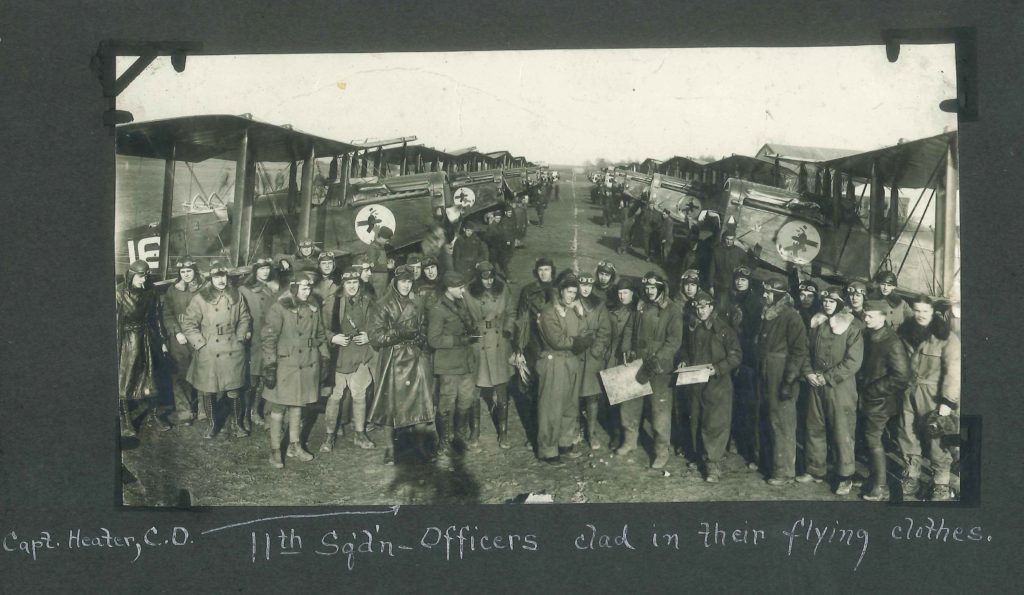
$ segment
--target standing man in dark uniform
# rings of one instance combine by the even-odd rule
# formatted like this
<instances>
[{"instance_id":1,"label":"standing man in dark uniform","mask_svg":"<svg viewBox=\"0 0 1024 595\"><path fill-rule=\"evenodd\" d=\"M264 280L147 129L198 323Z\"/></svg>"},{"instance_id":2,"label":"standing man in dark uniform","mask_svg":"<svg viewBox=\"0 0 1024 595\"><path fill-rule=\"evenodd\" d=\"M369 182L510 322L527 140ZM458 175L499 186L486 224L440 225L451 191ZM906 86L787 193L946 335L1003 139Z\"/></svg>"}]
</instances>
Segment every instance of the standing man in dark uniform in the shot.
<instances>
[{"instance_id":1,"label":"standing man in dark uniform","mask_svg":"<svg viewBox=\"0 0 1024 595\"><path fill-rule=\"evenodd\" d=\"M867 294L867 287L863 282L857 281L852 281L846 288L847 297L850 307L849 312L863 324L865 316L864 307Z\"/></svg>"},{"instance_id":2,"label":"standing man in dark uniform","mask_svg":"<svg viewBox=\"0 0 1024 595\"><path fill-rule=\"evenodd\" d=\"M755 390L755 372L757 365L755 348L763 303L762 293L750 287L754 283L752 270L747 265L739 265L733 272L731 285L728 292L722 292L717 297L719 317L728 322L737 334L742 352L742 361L733 374L735 399L734 403L732 429L729 445L732 452L739 452L746 460L748 469L757 470L764 462L761 457L766 433L761 432L765 418L761 415L766 402L759 398L760 392Z\"/></svg>"},{"instance_id":3,"label":"standing man in dark uniform","mask_svg":"<svg viewBox=\"0 0 1024 595\"><path fill-rule=\"evenodd\" d=\"M773 278L764 283L763 299L764 305L756 341L756 387L759 402L767 407L771 440L771 456L768 484L776 487L794 482L795 477L797 415L796 399L798 395L800 372L808 351L806 330L799 315L793 307L793 301L786 287L786 282L778 278Z\"/></svg>"},{"instance_id":4,"label":"standing man in dark uniform","mask_svg":"<svg viewBox=\"0 0 1024 595\"><path fill-rule=\"evenodd\" d=\"M243 410L240 398L242 388L245 384L245 337L251 328L251 316L247 305L236 288L228 284L228 268L215 261L210 268L210 283L201 288L190 301L181 324L182 330L194 351L187 378L200 394L200 399L209 420L209 426L204 438L213 438L216 431L216 402L224 394L232 404L236 438L249 435L243 423Z\"/></svg>"},{"instance_id":5,"label":"standing man in dark uniform","mask_svg":"<svg viewBox=\"0 0 1024 595\"><path fill-rule=\"evenodd\" d=\"M798 299L796 303L796 307L807 329L810 330L810 322L813 316L821 310L820 297L821 289L813 279L806 279L799 282L798 289Z\"/></svg>"},{"instance_id":6,"label":"standing man in dark uniform","mask_svg":"<svg viewBox=\"0 0 1024 595\"><path fill-rule=\"evenodd\" d=\"M517 246L522 246L522 241L526 237L529 224L528 207L528 195L525 191L515 195L513 199L514 203L513 211L514 215L513 218L516 230L516 238Z\"/></svg>"},{"instance_id":7,"label":"standing man in dark uniform","mask_svg":"<svg viewBox=\"0 0 1024 595\"><path fill-rule=\"evenodd\" d=\"M645 189L643 193L643 205L641 219L641 242L645 259L650 262L654 260L661 253L658 232L661 226L661 217L660 212L656 210L651 202L649 189Z\"/></svg>"},{"instance_id":8,"label":"standing man in dark uniform","mask_svg":"<svg viewBox=\"0 0 1024 595\"><path fill-rule=\"evenodd\" d=\"M602 208L602 216L605 227L611 227L615 212L617 209L620 198L615 191L613 182L609 179L602 182L599 191L599 196Z\"/></svg>"},{"instance_id":9,"label":"standing man in dark uniform","mask_svg":"<svg viewBox=\"0 0 1024 595\"><path fill-rule=\"evenodd\" d=\"M318 279L313 288L313 295L316 301L322 305L329 301L333 302L335 295L341 292L339 284L339 275L337 271L336 255L333 251L325 250L318 255L317 264ZM320 389L320 398L330 397L333 391L334 381L333 358L325 364Z\"/></svg>"},{"instance_id":10,"label":"standing man in dark uniform","mask_svg":"<svg viewBox=\"0 0 1024 595\"><path fill-rule=\"evenodd\" d=\"M440 287L439 268L436 258L428 256L423 259L422 264L423 276L418 280L414 280L414 284L413 291L425 301L425 307L429 307L437 296L438 291Z\"/></svg>"},{"instance_id":11,"label":"standing man in dark uniform","mask_svg":"<svg viewBox=\"0 0 1024 595\"><path fill-rule=\"evenodd\" d=\"M714 369L707 383L686 385L684 390L689 402L691 438L704 464L706 481L713 483L720 481L722 471L720 466L726 451L732 414L733 392L731 373L740 363L742 356L740 345L735 332L730 326L715 315L713 298L701 290L692 301L695 316L688 326L684 343L684 359L688 366L710 364Z\"/></svg>"},{"instance_id":12,"label":"standing man in dark uniform","mask_svg":"<svg viewBox=\"0 0 1024 595\"><path fill-rule=\"evenodd\" d=\"M356 257L352 262L351 268L359 270L359 277L362 288L362 293L374 301L384 296L378 296L372 282L373 280L373 262L366 254Z\"/></svg>"},{"instance_id":13,"label":"standing man in dark uniform","mask_svg":"<svg viewBox=\"0 0 1024 595\"><path fill-rule=\"evenodd\" d=\"M548 198L539 189L536 185L531 185L528 192L529 194L530 200L536 211L538 220L537 225L542 228L544 227L544 217L545 211L548 205Z\"/></svg>"},{"instance_id":14,"label":"standing man in dark uniform","mask_svg":"<svg viewBox=\"0 0 1024 595\"><path fill-rule=\"evenodd\" d=\"M479 340L472 317L464 299L466 279L461 272L451 271L444 275L445 291L428 311L427 340L434 353L434 373L438 377L440 396L436 425L439 437L439 450L447 456L451 455L453 438L459 439L461 448L471 449L467 436L471 414L478 395L476 384L477 368L477 353L470 345Z\"/></svg>"},{"instance_id":15,"label":"standing man in dark uniform","mask_svg":"<svg viewBox=\"0 0 1024 595\"><path fill-rule=\"evenodd\" d=\"M594 291L605 300L606 307L609 309L619 304L617 284L617 271L615 265L610 261L602 260L598 262L595 272L596 282L594 286Z\"/></svg>"},{"instance_id":16,"label":"standing man in dark uniform","mask_svg":"<svg viewBox=\"0 0 1024 595\"><path fill-rule=\"evenodd\" d=\"M643 201L631 199L623 194L622 197L622 206L620 210L622 214L622 220L620 228L620 244L616 251L620 254L626 254L631 248L634 232L634 228L638 218L641 216L644 206Z\"/></svg>"},{"instance_id":17,"label":"standing man in dark uniform","mask_svg":"<svg viewBox=\"0 0 1024 595\"><path fill-rule=\"evenodd\" d=\"M336 272L336 254L332 251L328 250L320 253L317 259L317 264L319 275L319 280L314 287L313 293L321 302L325 300L334 293L339 290L338 279Z\"/></svg>"},{"instance_id":18,"label":"standing man in dark uniform","mask_svg":"<svg viewBox=\"0 0 1024 595\"><path fill-rule=\"evenodd\" d=\"M406 257L405 264L412 273L413 277L414 287L418 281L422 278L422 269L424 257L422 253L415 252L410 254Z\"/></svg>"},{"instance_id":19,"label":"standing man in dark uniform","mask_svg":"<svg viewBox=\"0 0 1024 595\"><path fill-rule=\"evenodd\" d=\"M168 352L173 368L171 377L177 421L183 425L190 426L194 418L193 410L196 405L193 395L194 389L188 382L186 377L191 361L192 353L181 327L188 304L200 287L198 266L191 257L185 256L176 261L177 281L169 287L162 298L161 316L163 336L167 339Z\"/></svg>"},{"instance_id":20,"label":"standing man in dark uniform","mask_svg":"<svg viewBox=\"0 0 1024 595\"><path fill-rule=\"evenodd\" d=\"M623 349L629 361L639 358L644 360L636 379L641 385L649 381L654 391L652 395L628 401L622 404L621 412L624 431L623 445L615 452L619 456L626 455L636 448L645 401L650 407L654 432L655 456L652 467L659 470L667 464L671 439L675 378L673 374L683 335L682 311L669 297L666 280L659 274L652 271L645 274L641 281L645 299L639 304L631 326L626 328L623 339Z\"/></svg>"},{"instance_id":21,"label":"standing man in dark uniform","mask_svg":"<svg viewBox=\"0 0 1024 595\"><path fill-rule=\"evenodd\" d=\"M517 328L515 345L516 351L524 357L530 370L536 372L536 365L541 346L540 341L539 320L541 311L553 299L555 291L553 285L555 270L554 264L549 258L541 257L535 261L534 272L535 280L521 288L516 312ZM534 410L536 404L537 376L534 372L528 384L524 384L521 378L517 383L519 396L527 402L521 403L520 412L530 439L530 432L536 432Z\"/></svg>"},{"instance_id":22,"label":"standing man in dark uniform","mask_svg":"<svg viewBox=\"0 0 1024 595\"><path fill-rule=\"evenodd\" d=\"M452 257L454 265L454 271L459 272L465 279L475 272L477 263L489 260L489 251L487 245L478 234L481 228L480 224L474 221L466 221L462 227L462 235L453 241L453 250Z\"/></svg>"},{"instance_id":23,"label":"standing man in dark uniform","mask_svg":"<svg viewBox=\"0 0 1024 595\"><path fill-rule=\"evenodd\" d=\"M875 284L876 292L874 297L879 298L885 301L889 304L891 310L887 318L887 323L895 329L899 329L903 322L913 316L913 312L909 305L895 291L898 285L898 280L895 274L891 271L879 271L874 278Z\"/></svg>"},{"instance_id":24,"label":"standing man in dark uniform","mask_svg":"<svg viewBox=\"0 0 1024 595\"><path fill-rule=\"evenodd\" d=\"M599 374L605 367L611 336L611 322L607 309L605 295L594 293L595 276L584 274L578 277L579 289L578 302L583 308L582 334L594 337L594 342L587 350L581 353L582 364L579 396L582 402L584 417L586 424L586 437L591 450L600 450L602 447L597 437L600 403L603 391Z\"/></svg>"},{"instance_id":25,"label":"standing man in dark uniform","mask_svg":"<svg viewBox=\"0 0 1024 595\"><path fill-rule=\"evenodd\" d=\"M251 275L239 286L239 291L249 310L252 321L251 331L247 333L248 343L248 385L244 390L244 417L248 418L250 432L254 424L262 426L264 422L259 410L263 389L262 360L262 327L266 313L275 301L275 292L268 284L272 268L272 259L262 258L255 261Z\"/></svg>"},{"instance_id":26,"label":"standing man in dark uniform","mask_svg":"<svg viewBox=\"0 0 1024 595\"><path fill-rule=\"evenodd\" d=\"M117 323L119 351L119 403L122 438L136 436L130 405L136 402L147 413L151 413L160 431L172 429L160 416L157 410L157 393L155 381L155 370L157 363L157 345L161 345L158 305L158 299L149 277L150 269L147 261L139 260L131 264L125 274L125 283L116 291Z\"/></svg>"},{"instance_id":27,"label":"standing man in dark uniform","mask_svg":"<svg viewBox=\"0 0 1024 595\"><path fill-rule=\"evenodd\" d=\"M889 421L899 413L902 399L910 380L910 362L905 349L896 331L887 321L889 305L885 300L869 300L865 305L865 321L864 362L857 375L860 413L870 457L872 478L872 487L861 496L867 501L887 501L890 495L886 479L886 457L881 436Z\"/></svg>"},{"instance_id":28,"label":"standing man in dark uniform","mask_svg":"<svg viewBox=\"0 0 1024 595\"><path fill-rule=\"evenodd\" d=\"M378 366L375 380L374 397L367 420L383 428L386 432L384 462L387 466L394 463L394 430L426 424L434 420L432 397L434 390L433 372L430 357L424 357L423 347L426 343L426 323L423 299L412 292L412 272L405 265L396 268L392 291L379 300L374 308L370 326L371 345L379 351ZM421 431L418 444L422 454L426 455L424 444L425 437Z\"/></svg>"},{"instance_id":29,"label":"standing man in dark uniform","mask_svg":"<svg viewBox=\"0 0 1024 595\"><path fill-rule=\"evenodd\" d=\"M382 226L377 228L373 241L366 250L366 257L372 265L372 272L371 283L374 289L374 295L380 300L388 287L390 273L394 266L394 261L389 256L387 250L388 245L393 235L393 231L388 227Z\"/></svg>"},{"instance_id":30,"label":"standing man in dark uniform","mask_svg":"<svg viewBox=\"0 0 1024 595\"><path fill-rule=\"evenodd\" d=\"M687 269L681 274L679 291L674 299L677 304L685 313L688 312L688 307L697 294L700 288L700 277L699 272L695 269Z\"/></svg>"},{"instance_id":31,"label":"standing man in dark uniform","mask_svg":"<svg viewBox=\"0 0 1024 595\"><path fill-rule=\"evenodd\" d=\"M309 271L316 270L319 251L312 239L305 237L299 243L292 264L295 271Z\"/></svg>"},{"instance_id":32,"label":"standing man in dark uniform","mask_svg":"<svg viewBox=\"0 0 1024 595\"><path fill-rule=\"evenodd\" d=\"M508 217L503 217L499 211L495 211L494 221L488 229L488 240L489 252L493 262L501 275L505 278L509 278L509 265L514 251L515 239L514 223L511 217L511 210Z\"/></svg>"},{"instance_id":33,"label":"standing man in dark uniform","mask_svg":"<svg viewBox=\"0 0 1024 595\"><path fill-rule=\"evenodd\" d=\"M712 252L710 260L708 277L715 296L719 297L728 291L732 281L732 273L737 267L744 265L750 269L754 268L754 260L750 252L736 244L736 231L735 224L727 224L721 234L721 241Z\"/></svg>"},{"instance_id":34,"label":"standing man in dark uniform","mask_svg":"<svg viewBox=\"0 0 1024 595\"><path fill-rule=\"evenodd\" d=\"M661 219L659 227L660 255L661 261L665 266L669 263L674 244L674 235L675 223L667 211L661 213Z\"/></svg>"},{"instance_id":35,"label":"standing man in dark uniform","mask_svg":"<svg viewBox=\"0 0 1024 595\"><path fill-rule=\"evenodd\" d=\"M608 355L605 364L606 369L626 363L623 341L627 329L632 328L636 311L635 289L633 283L629 279L621 278L616 282L616 302L609 310L609 317L612 331L609 343ZM623 429L622 428L621 405L617 404L609 407L608 420L611 434L609 444L609 449L616 449L621 446Z\"/></svg>"}]
</instances>

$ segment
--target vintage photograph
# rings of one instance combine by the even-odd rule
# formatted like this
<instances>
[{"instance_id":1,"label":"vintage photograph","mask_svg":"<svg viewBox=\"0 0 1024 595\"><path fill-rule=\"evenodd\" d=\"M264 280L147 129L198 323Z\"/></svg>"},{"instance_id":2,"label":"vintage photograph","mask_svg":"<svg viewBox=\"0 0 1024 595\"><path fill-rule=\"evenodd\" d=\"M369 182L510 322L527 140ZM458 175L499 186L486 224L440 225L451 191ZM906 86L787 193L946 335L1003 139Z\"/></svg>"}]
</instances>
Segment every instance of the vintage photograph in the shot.
<instances>
[{"instance_id":1,"label":"vintage photograph","mask_svg":"<svg viewBox=\"0 0 1024 595\"><path fill-rule=\"evenodd\" d=\"M908 45L895 63L878 47L565 50L427 53L197 56L156 58L116 100L129 119L115 128L115 279L122 498L126 506L598 503L813 500L855 503L957 500L960 494L960 253L957 118L938 104L957 95L953 45Z\"/></svg>"}]
</instances>

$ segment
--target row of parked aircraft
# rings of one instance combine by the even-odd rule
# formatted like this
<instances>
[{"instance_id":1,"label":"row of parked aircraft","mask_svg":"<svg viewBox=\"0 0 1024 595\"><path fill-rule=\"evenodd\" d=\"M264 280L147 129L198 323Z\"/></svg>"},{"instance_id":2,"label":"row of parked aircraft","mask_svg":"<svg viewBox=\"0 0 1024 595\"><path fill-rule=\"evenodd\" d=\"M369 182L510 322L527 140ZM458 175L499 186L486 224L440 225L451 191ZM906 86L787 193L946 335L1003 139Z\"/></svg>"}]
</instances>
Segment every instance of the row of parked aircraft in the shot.
<instances>
[{"instance_id":1,"label":"row of parked aircraft","mask_svg":"<svg viewBox=\"0 0 1024 595\"><path fill-rule=\"evenodd\" d=\"M393 249L416 245L439 224L449 230L523 192L528 184L557 179L556 174L505 151L482 153L472 147L448 152L410 143L415 137L354 143L337 141L240 116L206 115L127 124L117 127L116 153L123 158L157 159L165 162L161 207L116 234L116 260L119 273L134 259L145 259L165 277L170 261L185 253L202 260L222 259L241 269L259 257L293 252L300 238L308 238L342 255L357 255L366 249L382 226L391 228ZM958 298L959 265L957 133L949 132L868 152L766 145L754 156L734 155L707 165L682 157L614 166L591 177L599 184L610 177L629 198L644 200L676 221L676 234L717 233L725 223L735 225L740 242L759 249L758 256L766 268L783 271L797 267L810 276L843 279L871 279L879 270L892 270L900 276L902 288ZM183 161L194 177L192 166L213 160L235 164L228 191L175 196L175 172Z\"/></svg>"}]
</instances>

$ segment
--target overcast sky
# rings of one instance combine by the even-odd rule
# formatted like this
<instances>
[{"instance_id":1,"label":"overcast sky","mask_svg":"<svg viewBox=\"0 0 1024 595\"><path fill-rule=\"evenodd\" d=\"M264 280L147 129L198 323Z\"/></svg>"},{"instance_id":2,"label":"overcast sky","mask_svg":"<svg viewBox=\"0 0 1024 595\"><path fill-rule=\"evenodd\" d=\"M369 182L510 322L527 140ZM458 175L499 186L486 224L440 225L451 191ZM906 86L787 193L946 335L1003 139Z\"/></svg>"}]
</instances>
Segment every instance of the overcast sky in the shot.
<instances>
[{"instance_id":1,"label":"overcast sky","mask_svg":"<svg viewBox=\"0 0 1024 595\"><path fill-rule=\"evenodd\" d=\"M571 165L602 158L614 160L754 153L764 142L869 150L954 129L956 117L938 110L940 100L955 97L954 46L903 46L898 63L889 64L882 46L833 48L573 50L537 51L189 57L185 73L175 73L168 58L157 59L118 99L119 108L131 111L137 121L201 114L252 114L254 118L343 141L416 135L420 142L443 150L474 146L483 152L506 150L534 161Z\"/></svg>"}]
</instances>

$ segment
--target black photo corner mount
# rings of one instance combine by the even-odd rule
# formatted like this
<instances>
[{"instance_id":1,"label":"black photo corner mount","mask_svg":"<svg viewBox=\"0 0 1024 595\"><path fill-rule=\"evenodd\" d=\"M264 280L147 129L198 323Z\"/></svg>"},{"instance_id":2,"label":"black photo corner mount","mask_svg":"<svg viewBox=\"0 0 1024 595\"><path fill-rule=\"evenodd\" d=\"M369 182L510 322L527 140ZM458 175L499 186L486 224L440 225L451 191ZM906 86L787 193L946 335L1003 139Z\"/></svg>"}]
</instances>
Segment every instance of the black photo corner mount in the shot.
<instances>
[{"instance_id":1,"label":"black photo corner mount","mask_svg":"<svg viewBox=\"0 0 1024 595\"><path fill-rule=\"evenodd\" d=\"M886 29L882 31L882 38L885 45L887 59L893 63L898 60L902 44L928 44L953 43L955 48L956 83L957 97L940 101L939 109L948 113L956 113L960 122L977 122L979 112L978 104L977 49L976 29L972 27L956 27L954 28L922 29Z\"/></svg>"},{"instance_id":2,"label":"black photo corner mount","mask_svg":"<svg viewBox=\"0 0 1024 595\"><path fill-rule=\"evenodd\" d=\"M199 53L203 50L203 42L185 41L164 41L134 42L118 40L105 40L100 43L96 53L91 57L90 67L102 85L103 95L108 100L108 106L102 117L102 123L112 131L116 125L132 122L134 118L130 112L116 109L116 98L123 91L159 56L170 56L175 71L180 73L185 70L188 55ZM136 56L136 59L119 78L116 73L116 58L120 56Z\"/></svg>"}]
</instances>

